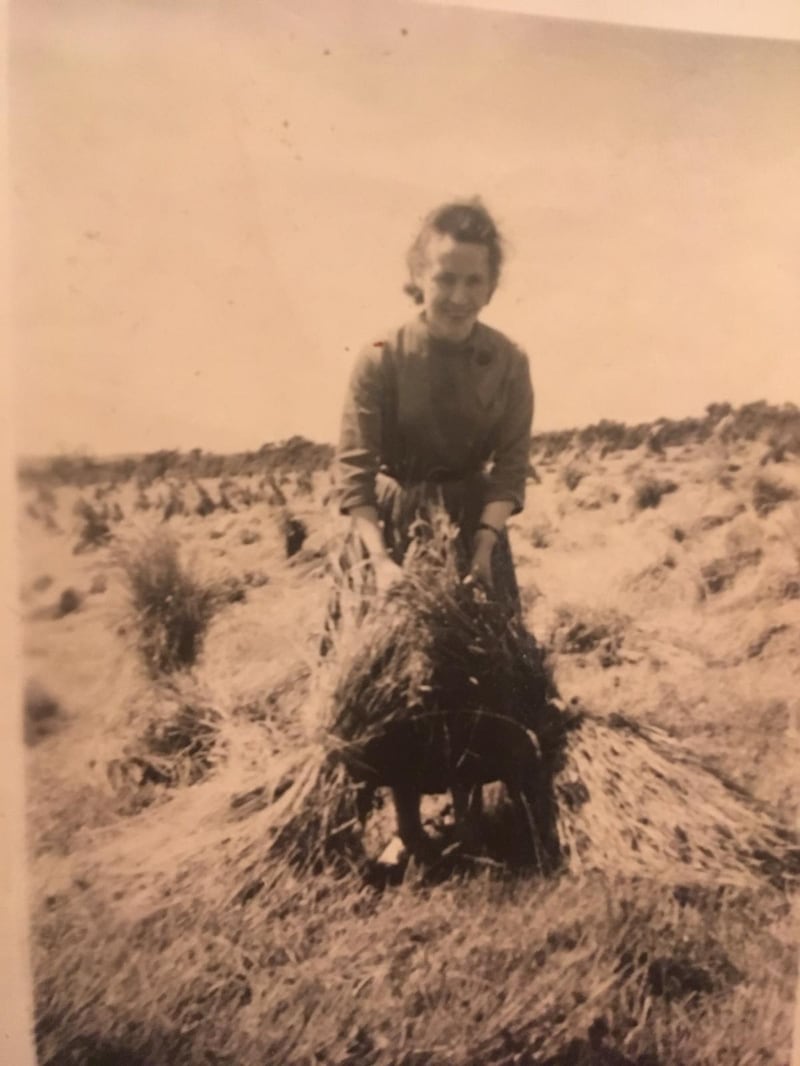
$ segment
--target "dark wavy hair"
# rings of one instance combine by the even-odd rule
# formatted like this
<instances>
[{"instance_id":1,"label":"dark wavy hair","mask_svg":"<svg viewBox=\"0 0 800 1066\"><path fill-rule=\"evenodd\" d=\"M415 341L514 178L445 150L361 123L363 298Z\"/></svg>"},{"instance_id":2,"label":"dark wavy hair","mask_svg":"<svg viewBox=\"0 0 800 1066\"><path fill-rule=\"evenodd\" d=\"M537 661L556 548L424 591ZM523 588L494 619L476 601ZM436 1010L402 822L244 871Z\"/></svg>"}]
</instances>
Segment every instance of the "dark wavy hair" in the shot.
<instances>
[{"instance_id":1,"label":"dark wavy hair","mask_svg":"<svg viewBox=\"0 0 800 1066\"><path fill-rule=\"evenodd\" d=\"M498 283L503 260L503 243L496 224L480 198L475 197L468 200L450 202L439 206L427 215L407 255L409 279L403 290L418 304L423 303L423 293L414 280L424 263L429 239L432 234L449 235L456 241L483 245L487 248L493 292Z\"/></svg>"}]
</instances>

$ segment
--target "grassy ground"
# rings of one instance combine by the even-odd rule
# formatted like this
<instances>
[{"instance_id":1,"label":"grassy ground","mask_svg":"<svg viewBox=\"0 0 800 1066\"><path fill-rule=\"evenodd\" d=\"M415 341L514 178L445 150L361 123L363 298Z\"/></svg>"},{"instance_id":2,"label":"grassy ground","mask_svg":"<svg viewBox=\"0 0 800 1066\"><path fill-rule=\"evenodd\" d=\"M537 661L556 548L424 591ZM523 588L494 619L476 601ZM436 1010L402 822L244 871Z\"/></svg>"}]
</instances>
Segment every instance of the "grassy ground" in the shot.
<instances>
[{"instance_id":1,"label":"grassy ground","mask_svg":"<svg viewBox=\"0 0 800 1066\"><path fill-rule=\"evenodd\" d=\"M175 489L158 480L143 489L151 508L142 509L140 488L125 481L106 495L122 512L109 522L112 540L72 553L86 526L74 503L91 489L62 488L23 518L26 665L36 688L28 723L29 830L39 1059L48 1064L277 1064L565 1066L591 1064L779 1066L788 1061L795 982L796 921L790 896L766 882L740 888L652 865L633 877L621 857L549 880L477 861L437 878L410 869L402 885L380 888L347 862L315 874L302 873L268 852L270 801L308 727L310 668L322 621L327 586L316 554L333 529L322 503L325 476L311 486L282 485L289 506L311 532L301 554L285 559L280 508L247 477L224 487L230 508L199 516L194 485L177 485L188 512L162 520ZM757 441L710 442L619 452L568 449L545 463L511 534L529 624L548 649L562 696L578 699L601 717L617 713L670 730L684 746L768 804L786 825L796 825L797 689L800 672L800 514L790 492L800 490L797 462L762 462L764 448ZM244 589L216 610L196 665L170 678L151 678L137 656L115 546L166 526L204 580ZM142 739L199 717L213 723L202 774L169 776ZM368 844L376 852L391 830L377 817ZM78 592L76 609L58 610L66 588ZM665 822L690 816L678 808L664 813ZM641 488L650 482L677 486L669 492ZM203 485L215 501L220 487L210 478Z\"/></svg>"}]
</instances>

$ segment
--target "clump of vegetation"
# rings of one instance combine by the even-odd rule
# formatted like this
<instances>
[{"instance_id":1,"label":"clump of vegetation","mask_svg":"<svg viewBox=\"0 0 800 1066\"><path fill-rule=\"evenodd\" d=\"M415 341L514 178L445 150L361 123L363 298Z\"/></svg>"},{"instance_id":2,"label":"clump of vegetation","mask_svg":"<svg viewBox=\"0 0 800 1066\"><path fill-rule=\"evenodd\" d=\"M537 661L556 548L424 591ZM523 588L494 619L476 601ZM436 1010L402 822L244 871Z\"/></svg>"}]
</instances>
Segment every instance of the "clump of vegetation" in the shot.
<instances>
[{"instance_id":1,"label":"clump of vegetation","mask_svg":"<svg viewBox=\"0 0 800 1066\"><path fill-rule=\"evenodd\" d=\"M586 475L586 471L572 464L568 464L564 469L562 473L561 479L570 492L575 490Z\"/></svg>"},{"instance_id":2,"label":"clump of vegetation","mask_svg":"<svg viewBox=\"0 0 800 1066\"><path fill-rule=\"evenodd\" d=\"M55 618L61 618L78 610L83 603L83 597L79 591L70 586L64 589L61 594L55 609Z\"/></svg>"},{"instance_id":3,"label":"clump of vegetation","mask_svg":"<svg viewBox=\"0 0 800 1066\"><path fill-rule=\"evenodd\" d=\"M23 723L25 743L32 746L53 733L62 724L64 717L63 711L57 699L43 686L37 680L29 680L25 688L23 706Z\"/></svg>"},{"instance_id":4,"label":"clump of vegetation","mask_svg":"<svg viewBox=\"0 0 800 1066\"><path fill-rule=\"evenodd\" d=\"M243 578L244 584L249 587L254 588L262 587L268 584L270 580L269 576L261 569L245 571Z\"/></svg>"},{"instance_id":5,"label":"clump of vegetation","mask_svg":"<svg viewBox=\"0 0 800 1066\"><path fill-rule=\"evenodd\" d=\"M554 648L558 653L570 655L585 655L599 651L602 666L618 665L620 661L619 654L623 644L629 619L615 611L601 611L586 609L577 610L563 605L557 612L552 641Z\"/></svg>"},{"instance_id":6,"label":"clump of vegetation","mask_svg":"<svg viewBox=\"0 0 800 1066\"><path fill-rule=\"evenodd\" d=\"M719 593L731 587L742 569L760 564L763 554L761 548L737 551L730 556L713 560L701 568L701 573L705 588L712 593Z\"/></svg>"},{"instance_id":7,"label":"clump of vegetation","mask_svg":"<svg viewBox=\"0 0 800 1066\"><path fill-rule=\"evenodd\" d=\"M781 503L796 499L797 495L794 489L774 479L763 476L756 479L753 488L753 506L757 514L761 517L766 516L778 507Z\"/></svg>"},{"instance_id":8,"label":"clump of vegetation","mask_svg":"<svg viewBox=\"0 0 800 1066\"><path fill-rule=\"evenodd\" d=\"M548 524L539 523L531 528L531 542L533 546L538 549L544 549L550 546L551 542L551 535L552 531Z\"/></svg>"},{"instance_id":9,"label":"clump of vegetation","mask_svg":"<svg viewBox=\"0 0 800 1066\"><path fill-rule=\"evenodd\" d=\"M151 802L159 790L190 785L205 779L218 765L226 749L222 734L223 716L204 699L183 695L175 689L167 691L169 698L166 704L156 708L137 740L128 746L123 758L111 760L107 769L109 780L116 792L132 797L137 808Z\"/></svg>"},{"instance_id":10,"label":"clump of vegetation","mask_svg":"<svg viewBox=\"0 0 800 1066\"><path fill-rule=\"evenodd\" d=\"M304 522L284 510L280 518L280 526L284 541L286 557L290 558L300 552L307 537L307 528Z\"/></svg>"},{"instance_id":11,"label":"clump of vegetation","mask_svg":"<svg viewBox=\"0 0 800 1066\"><path fill-rule=\"evenodd\" d=\"M677 491L679 485L671 480L661 480L653 478L647 478L638 484L634 491L634 504L638 510L658 507L664 495Z\"/></svg>"},{"instance_id":12,"label":"clump of vegetation","mask_svg":"<svg viewBox=\"0 0 800 1066\"><path fill-rule=\"evenodd\" d=\"M180 560L176 540L163 533L155 533L136 546L120 553L118 559L127 583L133 617L131 629L135 632L138 649L152 677L190 667L198 658L210 622L221 601L217 587L204 581Z\"/></svg>"},{"instance_id":13,"label":"clump of vegetation","mask_svg":"<svg viewBox=\"0 0 800 1066\"><path fill-rule=\"evenodd\" d=\"M247 582L243 579L235 575L228 575L220 580L216 585L217 594L222 601L229 604L245 602L246 598L246 586Z\"/></svg>"},{"instance_id":14,"label":"clump of vegetation","mask_svg":"<svg viewBox=\"0 0 800 1066\"><path fill-rule=\"evenodd\" d=\"M164 507L163 516L163 521L167 521L174 516L179 515L184 515L186 511L184 499L180 491L176 486L172 486L170 490L170 494Z\"/></svg>"},{"instance_id":15,"label":"clump of vegetation","mask_svg":"<svg viewBox=\"0 0 800 1066\"><path fill-rule=\"evenodd\" d=\"M610 666L619 666L622 661L620 654L625 637L625 620L616 614L600 615L593 612L584 617L577 617L570 610L562 609L558 616L558 628L555 640L556 650L567 656L588 656L594 651L598 652L599 661L605 670Z\"/></svg>"},{"instance_id":16,"label":"clump of vegetation","mask_svg":"<svg viewBox=\"0 0 800 1066\"><path fill-rule=\"evenodd\" d=\"M73 549L73 553L77 554L106 545L113 538L106 514L98 510L83 499L79 499L75 506L75 514L83 520L78 541Z\"/></svg>"},{"instance_id":17,"label":"clump of vegetation","mask_svg":"<svg viewBox=\"0 0 800 1066\"><path fill-rule=\"evenodd\" d=\"M107 591L107 582L106 577L102 574L96 574L93 578L88 591L90 595L96 595L101 594Z\"/></svg>"},{"instance_id":18,"label":"clump of vegetation","mask_svg":"<svg viewBox=\"0 0 800 1066\"><path fill-rule=\"evenodd\" d=\"M202 485L197 484L196 487L198 494L199 500L195 508L195 512L198 516L203 517L213 514L216 509L216 505L209 494Z\"/></svg>"}]
</instances>

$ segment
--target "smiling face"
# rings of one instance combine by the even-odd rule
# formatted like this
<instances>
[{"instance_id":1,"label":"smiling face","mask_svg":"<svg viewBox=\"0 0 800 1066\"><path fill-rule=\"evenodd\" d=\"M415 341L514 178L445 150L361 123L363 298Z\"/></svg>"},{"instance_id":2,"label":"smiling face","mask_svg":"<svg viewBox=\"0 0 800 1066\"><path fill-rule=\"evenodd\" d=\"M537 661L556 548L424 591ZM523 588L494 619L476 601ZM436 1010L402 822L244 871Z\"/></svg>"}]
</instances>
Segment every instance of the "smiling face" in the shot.
<instances>
[{"instance_id":1,"label":"smiling face","mask_svg":"<svg viewBox=\"0 0 800 1066\"><path fill-rule=\"evenodd\" d=\"M434 232L428 237L424 258L414 280L423 294L423 305L428 326L432 334L441 339L457 343L467 339L482 309L489 302L494 286L490 268L488 248L484 245L457 241L451 236Z\"/></svg>"}]
</instances>

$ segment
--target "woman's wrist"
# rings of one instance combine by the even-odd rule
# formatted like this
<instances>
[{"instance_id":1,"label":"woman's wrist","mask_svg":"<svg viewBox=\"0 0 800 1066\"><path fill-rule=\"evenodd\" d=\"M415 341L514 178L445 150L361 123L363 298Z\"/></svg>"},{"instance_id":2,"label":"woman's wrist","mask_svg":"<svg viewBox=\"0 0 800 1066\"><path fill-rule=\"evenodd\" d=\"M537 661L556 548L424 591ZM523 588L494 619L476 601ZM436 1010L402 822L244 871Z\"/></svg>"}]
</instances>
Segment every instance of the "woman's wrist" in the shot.
<instances>
[{"instance_id":1,"label":"woman's wrist","mask_svg":"<svg viewBox=\"0 0 800 1066\"><path fill-rule=\"evenodd\" d=\"M473 539L472 545L474 557L484 557L488 559L492 556L500 538L500 532L494 527L489 528L487 523L486 525L477 527Z\"/></svg>"},{"instance_id":2,"label":"woman's wrist","mask_svg":"<svg viewBox=\"0 0 800 1066\"><path fill-rule=\"evenodd\" d=\"M481 521L476 528L476 533L484 532L493 535L495 539L499 540L502 535L502 530L495 525L489 522Z\"/></svg>"}]
</instances>

